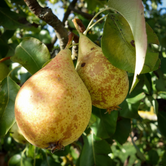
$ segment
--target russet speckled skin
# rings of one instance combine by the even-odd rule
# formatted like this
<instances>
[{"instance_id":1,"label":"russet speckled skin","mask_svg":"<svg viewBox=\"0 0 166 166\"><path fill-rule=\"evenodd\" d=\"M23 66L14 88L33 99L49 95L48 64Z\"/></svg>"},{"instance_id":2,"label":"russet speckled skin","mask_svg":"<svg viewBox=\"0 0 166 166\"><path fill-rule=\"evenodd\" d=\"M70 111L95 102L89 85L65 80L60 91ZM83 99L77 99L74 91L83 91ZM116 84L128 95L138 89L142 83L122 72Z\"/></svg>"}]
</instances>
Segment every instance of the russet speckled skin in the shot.
<instances>
[{"instance_id":1,"label":"russet speckled skin","mask_svg":"<svg viewBox=\"0 0 166 166\"><path fill-rule=\"evenodd\" d=\"M85 84L90 93L92 100L92 104L97 107L102 109L113 110L111 109L116 109L119 104L121 104L126 97L128 92L129 86L128 76L126 72L115 67L109 62L103 54L101 48L95 44L83 34L80 34L79 42L79 46L78 59L76 66L76 70L81 78Z\"/></svg>"},{"instance_id":2,"label":"russet speckled skin","mask_svg":"<svg viewBox=\"0 0 166 166\"><path fill-rule=\"evenodd\" d=\"M91 98L89 93L86 87L78 75L74 68L73 63L71 59L71 53L69 49L63 50L43 68L36 73L26 81L20 89L17 95L15 103L15 113L16 121L22 133L27 140L32 144L38 147L43 148L56 148L56 146L63 147L73 142L79 138L86 128L89 122L91 114L92 107Z\"/></svg>"}]
</instances>

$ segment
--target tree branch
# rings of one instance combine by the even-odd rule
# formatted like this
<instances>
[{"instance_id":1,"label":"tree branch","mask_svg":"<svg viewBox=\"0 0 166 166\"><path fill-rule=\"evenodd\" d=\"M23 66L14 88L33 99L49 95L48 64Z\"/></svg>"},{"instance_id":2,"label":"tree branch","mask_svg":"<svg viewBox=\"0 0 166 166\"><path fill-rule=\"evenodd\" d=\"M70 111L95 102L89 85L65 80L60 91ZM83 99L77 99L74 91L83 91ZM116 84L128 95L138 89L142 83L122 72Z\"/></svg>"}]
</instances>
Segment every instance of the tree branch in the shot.
<instances>
[{"instance_id":1,"label":"tree branch","mask_svg":"<svg viewBox=\"0 0 166 166\"><path fill-rule=\"evenodd\" d=\"M63 24L65 24L65 22L68 18L71 12L71 11L75 6L77 2L77 0L73 0L70 4L68 8L67 9L67 10L64 15L63 22L62 20Z\"/></svg>"},{"instance_id":2,"label":"tree branch","mask_svg":"<svg viewBox=\"0 0 166 166\"><path fill-rule=\"evenodd\" d=\"M89 20L91 20L93 17L93 15L83 12L80 10L76 9L72 7L71 10L76 13L79 14L85 18Z\"/></svg>"},{"instance_id":3,"label":"tree branch","mask_svg":"<svg viewBox=\"0 0 166 166\"><path fill-rule=\"evenodd\" d=\"M42 20L46 22L48 24L53 27L56 33L58 40L59 38L60 48L63 49L64 49L68 41L68 33L67 28L66 30L63 24L58 18L57 16L53 14L51 9L47 7L41 7L37 1L38 0L24 0L26 4L32 12Z\"/></svg>"}]
</instances>

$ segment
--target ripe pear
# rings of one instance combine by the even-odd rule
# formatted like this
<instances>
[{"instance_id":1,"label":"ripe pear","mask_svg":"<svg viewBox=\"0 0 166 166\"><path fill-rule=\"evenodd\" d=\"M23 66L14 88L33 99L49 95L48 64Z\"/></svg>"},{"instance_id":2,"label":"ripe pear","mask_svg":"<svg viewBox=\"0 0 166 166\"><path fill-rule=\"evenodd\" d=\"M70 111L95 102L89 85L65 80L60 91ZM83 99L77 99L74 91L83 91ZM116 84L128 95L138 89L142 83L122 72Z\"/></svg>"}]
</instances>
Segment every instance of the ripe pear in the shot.
<instances>
[{"instance_id":1,"label":"ripe pear","mask_svg":"<svg viewBox=\"0 0 166 166\"><path fill-rule=\"evenodd\" d=\"M15 122L11 128L10 131L12 137L15 141L19 143L24 144L25 144L29 142L25 139L20 130L18 127L17 123Z\"/></svg>"},{"instance_id":2,"label":"ripe pear","mask_svg":"<svg viewBox=\"0 0 166 166\"><path fill-rule=\"evenodd\" d=\"M108 112L111 112L111 110L116 110L119 108L118 105L121 104L126 97L128 92L129 86L129 82L127 72L117 68L110 63L104 55L101 48L91 41L88 37L81 33L79 33L79 45L78 58L76 66L76 70L81 78L85 84L90 93L92 100L92 104L97 107L103 109L107 109Z\"/></svg>"},{"instance_id":3,"label":"ripe pear","mask_svg":"<svg viewBox=\"0 0 166 166\"><path fill-rule=\"evenodd\" d=\"M24 137L32 144L38 147L51 149L52 151L61 149L67 145L75 141L79 138L86 128L89 122L91 116L92 106L91 98L89 93L86 87L81 79L75 70L73 63L71 59L71 51L67 48L60 51L50 62L31 77L26 81L20 89L16 97L15 104L15 113L16 121Z\"/></svg>"}]
</instances>

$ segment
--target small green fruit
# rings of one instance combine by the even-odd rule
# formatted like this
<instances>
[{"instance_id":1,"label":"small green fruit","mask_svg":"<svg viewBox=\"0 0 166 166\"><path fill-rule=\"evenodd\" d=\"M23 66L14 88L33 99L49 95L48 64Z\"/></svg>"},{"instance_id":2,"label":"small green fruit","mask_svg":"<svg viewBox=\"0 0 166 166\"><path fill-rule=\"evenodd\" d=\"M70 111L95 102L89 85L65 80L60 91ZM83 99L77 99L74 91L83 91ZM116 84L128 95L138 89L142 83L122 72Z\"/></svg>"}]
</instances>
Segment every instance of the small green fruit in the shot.
<instances>
[{"instance_id":1,"label":"small green fruit","mask_svg":"<svg viewBox=\"0 0 166 166\"><path fill-rule=\"evenodd\" d=\"M28 143L29 142L25 139L17 125L16 121L11 128L10 130L11 134L11 135L15 141L19 143L24 144Z\"/></svg>"}]
</instances>

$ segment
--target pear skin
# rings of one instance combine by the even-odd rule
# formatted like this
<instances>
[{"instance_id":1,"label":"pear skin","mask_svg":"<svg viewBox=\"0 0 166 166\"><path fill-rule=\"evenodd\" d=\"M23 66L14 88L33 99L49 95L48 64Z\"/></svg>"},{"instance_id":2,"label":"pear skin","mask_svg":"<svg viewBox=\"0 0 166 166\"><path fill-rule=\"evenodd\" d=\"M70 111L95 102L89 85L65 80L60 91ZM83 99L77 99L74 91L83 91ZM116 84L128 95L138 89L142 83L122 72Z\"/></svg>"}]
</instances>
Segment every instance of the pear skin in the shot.
<instances>
[{"instance_id":1,"label":"pear skin","mask_svg":"<svg viewBox=\"0 0 166 166\"><path fill-rule=\"evenodd\" d=\"M20 89L16 97L15 106L15 113L16 121L24 137L32 144L38 147L51 149L53 151L57 149L61 149L67 145L75 141L79 138L86 128L89 122L91 116L92 106L91 98L89 93L86 87L79 76L75 70L73 63L71 59L71 51L67 49L62 50L44 67L27 80Z\"/></svg>"},{"instance_id":2,"label":"pear skin","mask_svg":"<svg viewBox=\"0 0 166 166\"><path fill-rule=\"evenodd\" d=\"M85 84L90 93L92 100L92 104L97 107L103 109L107 109L108 112L112 111L110 110L115 110L119 108L118 105L122 103L128 94L129 84L129 82L127 72L113 66L102 53L102 49L94 43L87 37L81 33L79 33L80 36L79 41L79 45L78 58L76 66L76 70L81 78Z\"/></svg>"}]
</instances>

